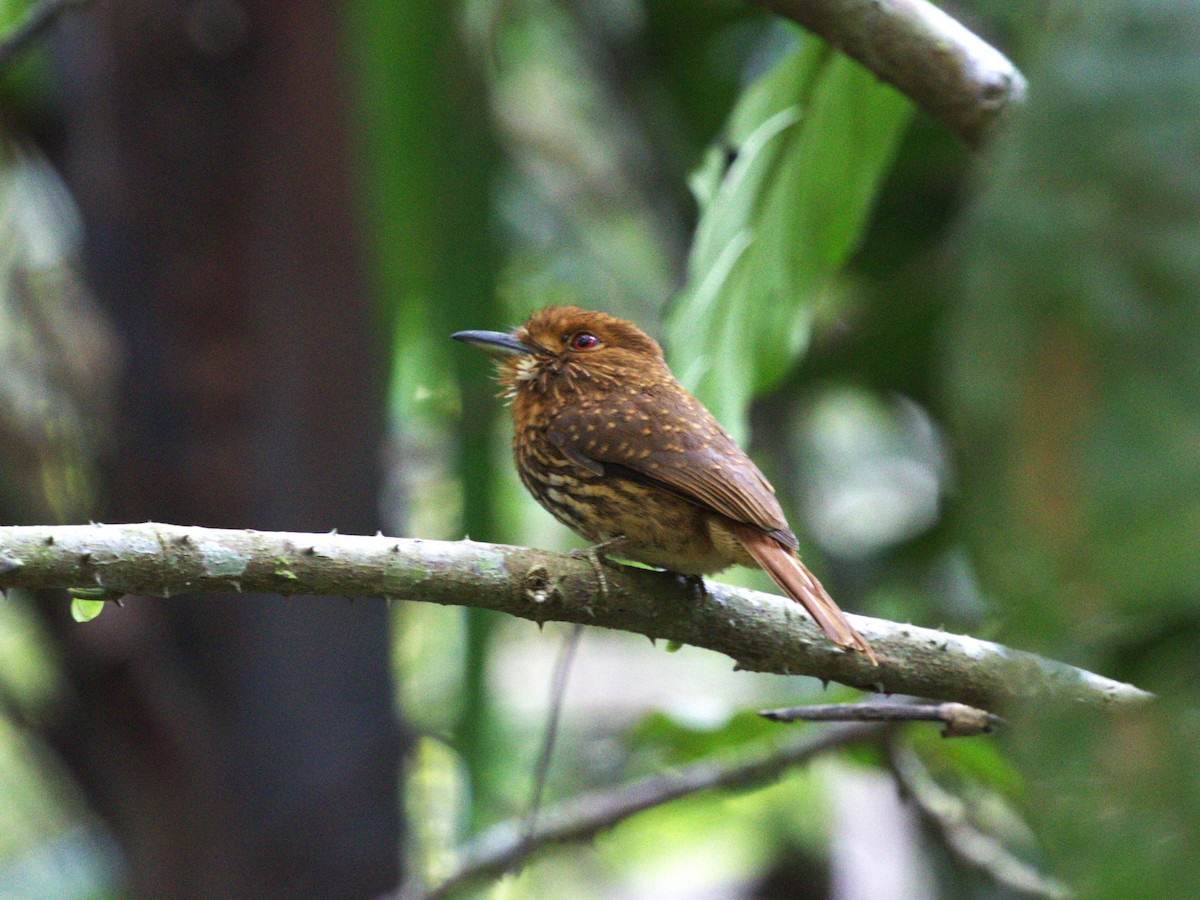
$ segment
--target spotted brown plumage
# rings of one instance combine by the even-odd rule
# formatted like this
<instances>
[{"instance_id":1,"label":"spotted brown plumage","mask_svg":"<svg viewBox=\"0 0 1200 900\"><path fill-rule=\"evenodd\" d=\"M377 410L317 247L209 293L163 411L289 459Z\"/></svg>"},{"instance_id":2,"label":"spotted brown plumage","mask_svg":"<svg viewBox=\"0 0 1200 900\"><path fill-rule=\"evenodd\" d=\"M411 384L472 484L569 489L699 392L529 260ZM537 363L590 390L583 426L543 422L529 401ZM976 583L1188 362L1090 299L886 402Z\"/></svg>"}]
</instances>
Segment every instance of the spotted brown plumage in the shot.
<instances>
[{"instance_id":1,"label":"spotted brown plumage","mask_svg":"<svg viewBox=\"0 0 1200 900\"><path fill-rule=\"evenodd\" d=\"M629 321L572 307L552 307L535 313L513 333L462 331L452 336L492 354L499 362L499 380L512 402L514 458L523 484L546 510L585 538L596 543L620 539L619 555L686 575L712 574L734 564L763 568L790 597L800 602L835 644L876 660L870 647L796 555L797 540L789 528L772 486L704 406L678 383L668 368L659 345Z\"/></svg>"}]
</instances>

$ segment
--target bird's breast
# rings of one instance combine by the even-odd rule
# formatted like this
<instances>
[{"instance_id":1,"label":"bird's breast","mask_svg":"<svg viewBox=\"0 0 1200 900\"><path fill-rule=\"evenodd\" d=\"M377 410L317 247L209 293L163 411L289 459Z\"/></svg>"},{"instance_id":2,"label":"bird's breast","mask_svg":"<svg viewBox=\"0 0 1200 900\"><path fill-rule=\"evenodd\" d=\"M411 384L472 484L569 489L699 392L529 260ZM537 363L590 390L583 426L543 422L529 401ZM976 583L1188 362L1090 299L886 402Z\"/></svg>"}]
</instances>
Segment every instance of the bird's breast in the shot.
<instances>
[{"instance_id":1,"label":"bird's breast","mask_svg":"<svg viewBox=\"0 0 1200 900\"><path fill-rule=\"evenodd\" d=\"M523 484L540 505L573 530L592 541L606 540L597 526L606 513L604 506L606 499L600 476L577 466L565 457L541 433L514 434L514 455L519 475Z\"/></svg>"},{"instance_id":2,"label":"bird's breast","mask_svg":"<svg viewBox=\"0 0 1200 900\"><path fill-rule=\"evenodd\" d=\"M534 426L514 429L514 456L522 483L544 509L585 539L596 544L619 536L627 539L619 555L645 563L685 574L707 574L720 571L735 561L726 548L714 543L708 521L715 515L667 490L611 474L599 474L570 460L551 442L544 431Z\"/></svg>"}]
</instances>

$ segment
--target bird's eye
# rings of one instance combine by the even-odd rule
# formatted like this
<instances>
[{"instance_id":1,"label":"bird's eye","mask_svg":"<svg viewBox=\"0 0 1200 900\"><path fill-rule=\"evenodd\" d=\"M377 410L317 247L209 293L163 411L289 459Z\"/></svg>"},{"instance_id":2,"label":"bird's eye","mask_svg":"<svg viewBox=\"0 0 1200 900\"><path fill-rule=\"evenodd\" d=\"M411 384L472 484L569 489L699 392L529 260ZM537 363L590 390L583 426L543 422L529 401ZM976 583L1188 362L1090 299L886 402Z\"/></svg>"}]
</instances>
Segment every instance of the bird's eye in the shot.
<instances>
[{"instance_id":1,"label":"bird's eye","mask_svg":"<svg viewBox=\"0 0 1200 900\"><path fill-rule=\"evenodd\" d=\"M572 335L569 341L570 348L576 350L589 350L597 347L600 343L600 339L590 332L582 331Z\"/></svg>"}]
</instances>

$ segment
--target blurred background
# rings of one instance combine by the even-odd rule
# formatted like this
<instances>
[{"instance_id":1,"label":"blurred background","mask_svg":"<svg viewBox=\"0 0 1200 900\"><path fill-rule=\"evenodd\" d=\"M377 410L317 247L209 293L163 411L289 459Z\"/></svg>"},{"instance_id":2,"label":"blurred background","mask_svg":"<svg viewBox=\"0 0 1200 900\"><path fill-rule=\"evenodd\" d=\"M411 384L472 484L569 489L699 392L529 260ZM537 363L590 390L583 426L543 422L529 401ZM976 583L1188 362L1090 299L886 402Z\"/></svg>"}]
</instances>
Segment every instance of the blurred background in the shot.
<instances>
[{"instance_id":1,"label":"blurred background","mask_svg":"<svg viewBox=\"0 0 1200 900\"><path fill-rule=\"evenodd\" d=\"M993 737L944 742L933 730L906 732L901 757L870 746L839 754L753 793L697 796L636 817L583 846L556 850L473 896L605 898L962 897L1189 897L1200 883L1200 728L1196 675L1200 633L1200 3L1161 0L961 1L952 12L1011 56L1031 81L1027 109L980 154L829 48L750 4L723 0L477 0L435 3L100 0L63 15L42 42L0 72L0 517L6 524L130 521L474 539L567 549L580 545L521 491L508 457L508 424L485 360L446 339L454 329L507 327L548 302L573 302L631 318L662 340L676 373L705 400L775 482L808 562L846 609L985 637L1074 663L1160 694L1154 706L1110 716L1060 710ZM450 872L471 835L525 811L564 629L413 602L270 597L134 598L82 626L63 595L10 592L0 604L0 897L366 897ZM736 760L792 733L752 714L762 707L853 698L853 692L803 679L733 673L729 659L687 646L672 654L633 635L586 630L571 677L546 802L710 757ZM0 15L11 26L29 7L8 1ZM761 576L736 570L722 577L766 588Z\"/></svg>"}]
</instances>

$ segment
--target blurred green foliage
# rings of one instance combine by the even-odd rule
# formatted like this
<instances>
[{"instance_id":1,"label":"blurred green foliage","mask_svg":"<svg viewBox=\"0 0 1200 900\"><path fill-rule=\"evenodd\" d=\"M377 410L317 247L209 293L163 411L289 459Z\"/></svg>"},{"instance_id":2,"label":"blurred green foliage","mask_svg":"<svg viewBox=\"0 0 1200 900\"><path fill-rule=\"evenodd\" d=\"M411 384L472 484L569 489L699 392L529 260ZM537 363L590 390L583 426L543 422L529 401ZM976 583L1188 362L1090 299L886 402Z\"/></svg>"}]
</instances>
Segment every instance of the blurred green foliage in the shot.
<instances>
[{"instance_id":1,"label":"blurred green foliage","mask_svg":"<svg viewBox=\"0 0 1200 900\"><path fill-rule=\"evenodd\" d=\"M1198 694L1192 673L1200 642L1200 343L1200 58L1200 7L1190 4L1109 1L1057 5L1027 72L1036 88L1017 127L994 155L992 169L967 215L959 241L963 293L947 322L945 372L962 472L960 527L1004 625L1002 638L1136 682L1161 695L1154 707L1106 719L1051 710L1012 735L1019 765L1032 782L1028 808L1065 879L1087 897L1191 896L1200 880L1200 752L1195 723Z\"/></svg>"},{"instance_id":2,"label":"blurred green foliage","mask_svg":"<svg viewBox=\"0 0 1200 900\"><path fill-rule=\"evenodd\" d=\"M911 108L904 98L816 38L804 38L744 92L731 114L724 140L712 147L692 182L702 212L689 259L687 284L673 304L666 334L670 359L682 382L706 403L737 439L744 441L750 398L777 384L808 343L813 306L861 239L861 232Z\"/></svg>"}]
</instances>

